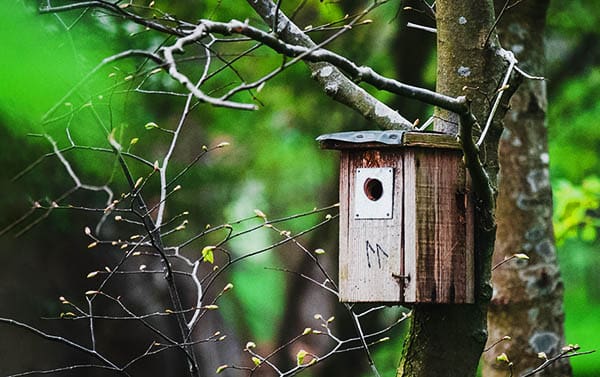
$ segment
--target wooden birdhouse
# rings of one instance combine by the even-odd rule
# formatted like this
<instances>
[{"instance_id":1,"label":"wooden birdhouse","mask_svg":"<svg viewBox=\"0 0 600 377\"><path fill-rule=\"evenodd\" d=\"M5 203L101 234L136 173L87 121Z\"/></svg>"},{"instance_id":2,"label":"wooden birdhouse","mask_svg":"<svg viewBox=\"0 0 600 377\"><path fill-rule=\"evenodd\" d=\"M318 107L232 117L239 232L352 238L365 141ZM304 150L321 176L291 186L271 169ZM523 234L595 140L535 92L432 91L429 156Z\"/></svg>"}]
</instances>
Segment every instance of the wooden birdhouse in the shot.
<instances>
[{"instance_id":1,"label":"wooden birdhouse","mask_svg":"<svg viewBox=\"0 0 600 377\"><path fill-rule=\"evenodd\" d=\"M317 138L322 148L340 150L340 191L339 278L340 300L344 302L427 303L472 303L474 299L473 287L473 209L470 198L467 175L462 159L462 150L454 137L445 134L395 131L364 131L329 134Z\"/></svg>"}]
</instances>

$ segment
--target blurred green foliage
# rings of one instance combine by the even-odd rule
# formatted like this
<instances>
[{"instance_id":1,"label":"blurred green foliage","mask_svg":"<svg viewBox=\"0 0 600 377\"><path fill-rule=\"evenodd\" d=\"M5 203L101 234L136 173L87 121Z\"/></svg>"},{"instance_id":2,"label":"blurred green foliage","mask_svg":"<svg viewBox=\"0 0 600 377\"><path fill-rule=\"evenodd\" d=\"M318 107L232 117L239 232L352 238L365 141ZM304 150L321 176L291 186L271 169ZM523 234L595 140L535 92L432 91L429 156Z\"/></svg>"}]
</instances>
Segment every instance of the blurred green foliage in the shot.
<instances>
[{"instance_id":1,"label":"blurred green foliage","mask_svg":"<svg viewBox=\"0 0 600 377\"><path fill-rule=\"evenodd\" d=\"M550 129L550 150L552 159L551 164L553 177L566 179L580 184L584 178L590 175L599 173L600 159L600 129L597 125L600 118L600 104L596 99L600 97L600 66L578 73L574 78L567 81L557 89L549 108L548 120ZM576 159L577 165L572 164Z\"/></svg>"},{"instance_id":2,"label":"blurred green foliage","mask_svg":"<svg viewBox=\"0 0 600 377\"><path fill-rule=\"evenodd\" d=\"M555 191L555 229L556 239L559 245L562 245L566 239L580 239L585 242L592 243L597 239L600 226L600 178L597 176L590 176L583 179L580 185L576 185L568 181L564 180L557 181Z\"/></svg>"},{"instance_id":3,"label":"blurred green foliage","mask_svg":"<svg viewBox=\"0 0 600 377\"><path fill-rule=\"evenodd\" d=\"M600 14L590 1L584 0L575 0L566 2L562 1L552 1L547 20L551 32L560 32L566 37L579 37L583 34L588 33L597 33L597 26L600 21Z\"/></svg>"},{"instance_id":4,"label":"blurred green foliage","mask_svg":"<svg viewBox=\"0 0 600 377\"><path fill-rule=\"evenodd\" d=\"M600 350L600 337L589 335L600 333L600 251L598 234L600 223L600 130L597 123L600 118L600 106L597 99L600 95L600 64L597 59L600 53L596 41L600 34L597 27L600 13L595 5L587 1L578 0L566 2L552 1L548 19L549 95L548 120L552 178L555 207L554 217L560 265L565 287L565 325L567 342L580 344L586 350ZM575 376L596 376L600 370L600 358L595 354L571 359Z\"/></svg>"}]
</instances>

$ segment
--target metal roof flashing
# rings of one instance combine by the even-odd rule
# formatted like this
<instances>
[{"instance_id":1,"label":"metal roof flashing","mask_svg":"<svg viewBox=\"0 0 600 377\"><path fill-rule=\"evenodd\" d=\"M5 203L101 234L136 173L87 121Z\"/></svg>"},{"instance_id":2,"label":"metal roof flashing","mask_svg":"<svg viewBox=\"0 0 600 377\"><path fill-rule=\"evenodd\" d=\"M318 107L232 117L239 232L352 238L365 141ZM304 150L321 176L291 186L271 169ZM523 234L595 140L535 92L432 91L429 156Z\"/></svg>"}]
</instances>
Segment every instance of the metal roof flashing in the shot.
<instances>
[{"instance_id":1,"label":"metal roof flashing","mask_svg":"<svg viewBox=\"0 0 600 377\"><path fill-rule=\"evenodd\" d=\"M377 131L375 130L367 130L365 131L359 131L332 133L321 135L316 138L322 149L333 149L337 150L346 149L355 149L388 148L417 147L451 149L461 149L460 143L455 135L431 132L417 132L398 130Z\"/></svg>"}]
</instances>

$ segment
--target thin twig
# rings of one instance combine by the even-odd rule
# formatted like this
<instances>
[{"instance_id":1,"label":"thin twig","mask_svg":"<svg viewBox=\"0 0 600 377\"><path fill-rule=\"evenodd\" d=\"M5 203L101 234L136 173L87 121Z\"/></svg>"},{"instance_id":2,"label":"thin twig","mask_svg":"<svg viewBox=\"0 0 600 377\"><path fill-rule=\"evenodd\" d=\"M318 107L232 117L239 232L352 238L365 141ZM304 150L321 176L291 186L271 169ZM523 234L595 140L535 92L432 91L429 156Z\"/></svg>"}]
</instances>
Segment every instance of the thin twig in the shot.
<instances>
[{"instance_id":1,"label":"thin twig","mask_svg":"<svg viewBox=\"0 0 600 377\"><path fill-rule=\"evenodd\" d=\"M435 28L425 26L417 24L410 22L409 21L406 25L407 27L425 31L435 34L437 33L437 29Z\"/></svg>"},{"instance_id":2,"label":"thin twig","mask_svg":"<svg viewBox=\"0 0 600 377\"><path fill-rule=\"evenodd\" d=\"M560 353L553 357L548 359L538 367L523 375L520 377L529 377L534 375L544 369L548 367L552 364L557 361L565 358L569 358L577 356L587 355L595 352L595 350L588 351L582 352L576 352L581 348L578 346L569 346L564 348Z\"/></svg>"},{"instance_id":3,"label":"thin twig","mask_svg":"<svg viewBox=\"0 0 600 377\"><path fill-rule=\"evenodd\" d=\"M501 53L499 54L509 62L508 68L499 89L496 98L488 116L485 126L476 144L479 148L483 142L488 131L492 123L499 105L502 99L503 94L509 87L507 86L511 76L513 70L517 62L517 61L512 52L505 50L501 50Z\"/></svg>"}]
</instances>

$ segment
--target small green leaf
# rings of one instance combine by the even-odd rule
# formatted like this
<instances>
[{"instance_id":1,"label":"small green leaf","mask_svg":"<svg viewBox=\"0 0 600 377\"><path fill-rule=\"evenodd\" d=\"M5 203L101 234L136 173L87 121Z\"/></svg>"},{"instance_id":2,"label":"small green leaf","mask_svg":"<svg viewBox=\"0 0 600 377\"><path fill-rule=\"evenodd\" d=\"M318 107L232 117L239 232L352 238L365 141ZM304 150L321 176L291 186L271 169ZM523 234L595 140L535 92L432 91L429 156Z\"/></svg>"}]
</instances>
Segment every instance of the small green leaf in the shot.
<instances>
[{"instance_id":1,"label":"small green leaf","mask_svg":"<svg viewBox=\"0 0 600 377\"><path fill-rule=\"evenodd\" d=\"M297 360L297 365L299 366L303 364L304 362L305 356L306 358L307 353L305 350L301 349L297 354L296 356Z\"/></svg>"},{"instance_id":2,"label":"small green leaf","mask_svg":"<svg viewBox=\"0 0 600 377\"><path fill-rule=\"evenodd\" d=\"M597 237L597 233L595 227L591 225L585 225L582 230L581 233L581 238L583 241L590 242L594 241Z\"/></svg>"},{"instance_id":3,"label":"small green leaf","mask_svg":"<svg viewBox=\"0 0 600 377\"><path fill-rule=\"evenodd\" d=\"M252 357L252 359L253 363L257 366L261 364L261 360L257 357Z\"/></svg>"},{"instance_id":4,"label":"small green leaf","mask_svg":"<svg viewBox=\"0 0 600 377\"><path fill-rule=\"evenodd\" d=\"M314 254L320 255L325 254L325 250L321 248L316 249L314 252L316 253Z\"/></svg>"},{"instance_id":5,"label":"small green leaf","mask_svg":"<svg viewBox=\"0 0 600 377\"><path fill-rule=\"evenodd\" d=\"M509 359L506 353L503 353L498 356L497 356L496 360L499 362L501 362L510 363Z\"/></svg>"},{"instance_id":6,"label":"small green leaf","mask_svg":"<svg viewBox=\"0 0 600 377\"><path fill-rule=\"evenodd\" d=\"M223 365L219 366L216 370L216 374L219 374L224 370L229 367L226 363L225 365Z\"/></svg>"},{"instance_id":7,"label":"small green leaf","mask_svg":"<svg viewBox=\"0 0 600 377\"><path fill-rule=\"evenodd\" d=\"M150 130L155 128L159 128L159 126L154 122L149 122L144 125L144 127L145 129Z\"/></svg>"},{"instance_id":8,"label":"small green leaf","mask_svg":"<svg viewBox=\"0 0 600 377\"><path fill-rule=\"evenodd\" d=\"M139 138L135 137L137 138L132 138L130 142L130 145L134 145L138 143L137 142L139 141Z\"/></svg>"},{"instance_id":9,"label":"small green leaf","mask_svg":"<svg viewBox=\"0 0 600 377\"><path fill-rule=\"evenodd\" d=\"M204 262L207 262L213 264L214 262L214 254L213 250L215 249L215 246L208 246L204 247L201 253L202 257Z\"/></svg>"}]
</instances>

